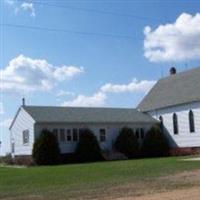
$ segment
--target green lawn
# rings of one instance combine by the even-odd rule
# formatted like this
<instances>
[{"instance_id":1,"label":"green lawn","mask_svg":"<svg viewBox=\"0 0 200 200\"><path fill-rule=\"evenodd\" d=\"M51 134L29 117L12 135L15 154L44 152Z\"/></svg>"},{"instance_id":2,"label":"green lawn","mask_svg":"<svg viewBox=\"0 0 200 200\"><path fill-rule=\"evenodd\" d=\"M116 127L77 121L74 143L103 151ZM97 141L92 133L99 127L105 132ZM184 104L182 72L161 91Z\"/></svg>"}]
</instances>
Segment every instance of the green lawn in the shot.
<instances>
[{"instance_id":1,"label":"green lawn","mask_svg":"<svg viewBox=\"0 0 200 200\"><path fill-rule=\"evenodd\" d=\"M85 164L76 164L48 167L15 168L7 167L0 167L0 199L45 199L72 199L79 198L86 199L98 197L112 196L122 196L127 193L138 195L140 195L146 192L143 188L163 190L163 188L178 187L184 187L184 184L192 184L190 183L162 181L161 177L166 176L173 176L180 172L200 169L200 162L198 161L188 162L180 161L180 158L172 157L171 158L149 159L122 161L104 162Z\"/></svg>"}]
</instances>

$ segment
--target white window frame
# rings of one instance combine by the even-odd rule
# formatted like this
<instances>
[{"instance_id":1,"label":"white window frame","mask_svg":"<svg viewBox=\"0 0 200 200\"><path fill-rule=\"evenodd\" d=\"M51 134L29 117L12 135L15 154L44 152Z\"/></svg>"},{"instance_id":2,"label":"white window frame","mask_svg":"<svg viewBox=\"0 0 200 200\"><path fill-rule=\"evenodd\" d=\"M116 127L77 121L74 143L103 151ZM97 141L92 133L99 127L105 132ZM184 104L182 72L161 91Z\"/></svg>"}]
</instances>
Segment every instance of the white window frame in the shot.
<instances>
[{"instance_id":1,"label":"white window frame","mask_svg":"<svg viewBox=\"0 0 200 200\"><path fill-rule=\"evenodd\" d=\"M30 140L29 136L30 138L30 133L28 129L25 130L24 129L22 133L23 145L29 145L29 140Z\"/></svg>"}]
</instances>

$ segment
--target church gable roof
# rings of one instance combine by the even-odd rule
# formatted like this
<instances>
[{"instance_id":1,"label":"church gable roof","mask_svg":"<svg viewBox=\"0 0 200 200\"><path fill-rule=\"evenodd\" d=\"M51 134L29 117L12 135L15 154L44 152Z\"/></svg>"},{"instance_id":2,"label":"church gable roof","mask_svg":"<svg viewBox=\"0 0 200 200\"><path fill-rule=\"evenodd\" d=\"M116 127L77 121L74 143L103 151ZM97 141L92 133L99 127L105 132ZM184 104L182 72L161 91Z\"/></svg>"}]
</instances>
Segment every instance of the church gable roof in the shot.
<instances>
[{"instance_id":1,"label":"church gable roof","mask_svg":"<svg viewBox=\"0 0 200 200\"><path fill-rule=\"evenodd\" d=\"M200 67L169 76L159 80L151 90L144 98L138 106L139 111L144 111L144 112L167 107L193 102L200 101Z\"/></svg>"}]
</instances>

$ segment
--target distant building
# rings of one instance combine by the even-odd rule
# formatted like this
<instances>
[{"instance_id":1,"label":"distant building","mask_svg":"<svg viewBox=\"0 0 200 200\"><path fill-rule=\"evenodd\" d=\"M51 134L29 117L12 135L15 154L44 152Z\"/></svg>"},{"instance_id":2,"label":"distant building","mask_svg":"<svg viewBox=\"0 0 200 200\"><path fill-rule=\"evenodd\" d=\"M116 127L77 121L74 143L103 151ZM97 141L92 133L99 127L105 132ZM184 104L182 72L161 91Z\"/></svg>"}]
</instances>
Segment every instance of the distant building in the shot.
<instances>
[{"instance_id":1,"label":"distant building","mask_svg":"<svg viewBox=\"0 0 200 200\"><path fill-rule=\"evenodd\" d=\"M115 108L95 108L61 107L33 106L26 106L24 98L22 106L18 110L16 115L10 127L12 154L14 156L31 155L34 142L39 135L42 129L48 129L56 135L62 153L73 153L79 139L79 135L84 128L89 128L93 131L99 142L101 147L105 151L111 151L116 138L121 128L125 126L133 128L136 135L141 143L144 138L146 133L154 124L161 123L164 131L170 142L171 149L187 149L191 150L200 149L200 67L176 74L176 68L171 68L169 76L159 80L149 93L145 97L139 105L137 109Z\"/></svg>"}]
</instances>

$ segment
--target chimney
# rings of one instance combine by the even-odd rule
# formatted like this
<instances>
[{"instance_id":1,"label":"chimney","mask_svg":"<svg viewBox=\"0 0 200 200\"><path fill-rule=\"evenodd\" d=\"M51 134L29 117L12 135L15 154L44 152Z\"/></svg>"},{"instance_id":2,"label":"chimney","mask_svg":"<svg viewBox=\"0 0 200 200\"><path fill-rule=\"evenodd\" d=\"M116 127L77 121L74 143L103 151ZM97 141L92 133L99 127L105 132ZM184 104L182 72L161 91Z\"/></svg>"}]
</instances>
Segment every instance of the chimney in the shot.
<instances>
[{"instance_id":1,"label":"chimney","mask_svg":"<svg viewBox=\"0 0 200 200\"><path fill-rule=\"evenodd\" d=\"M170 75L175 75L176 73L176 68L175 67L171 67L170 70Z\"/></svg>"},{"instance_id":2,"label":"chimney","mask_svg":"<svg viewBox=\"0 0 200 200\"><path fill-rule=\"evenodd\" d=\"M22 106L25 106L25 98L22 98Z\"/></svg>"}]
</instances>

